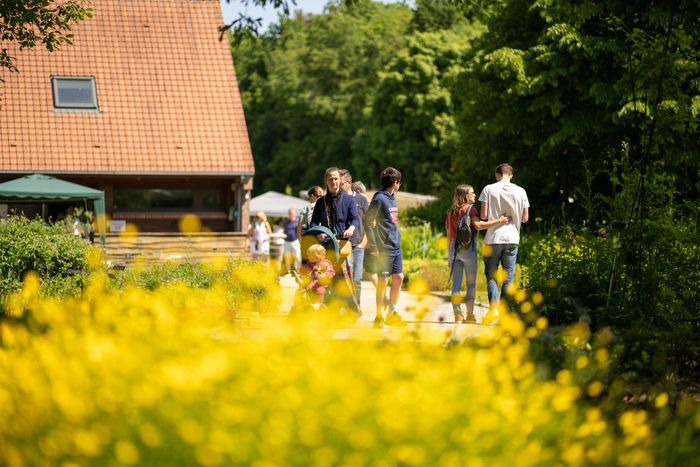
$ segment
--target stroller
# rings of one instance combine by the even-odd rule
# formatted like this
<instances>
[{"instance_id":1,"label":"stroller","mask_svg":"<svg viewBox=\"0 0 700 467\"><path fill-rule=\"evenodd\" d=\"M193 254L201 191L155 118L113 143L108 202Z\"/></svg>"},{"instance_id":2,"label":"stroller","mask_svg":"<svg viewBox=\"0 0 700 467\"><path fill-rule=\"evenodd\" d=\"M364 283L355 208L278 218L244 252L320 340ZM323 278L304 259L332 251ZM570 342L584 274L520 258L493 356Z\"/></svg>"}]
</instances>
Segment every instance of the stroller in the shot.
<instances>
[{"instance_id":1,"label":"stroller","mask_svg":"<svg viewBox=\"0 0 700 467\"><path fill-rule=\"evenodd\" d=\"M307 250L312 244L320 244L326 248L326 257L333 265L335 275L331 280L327 291L324 296L323 304L320 309L337 311L338 318L355 320L362 315L357 301L354 283L352 277L351 245L346 240L341 247L341 242L331 230L322 226L312 226L301 237L302 265L308 263ZM312 301L308 294L315 292L307 290L297 271L293 271L294 276L299 288L295 296L295 302L289 314L298 314L313 311Z\"/></svg>"}]
</instances>

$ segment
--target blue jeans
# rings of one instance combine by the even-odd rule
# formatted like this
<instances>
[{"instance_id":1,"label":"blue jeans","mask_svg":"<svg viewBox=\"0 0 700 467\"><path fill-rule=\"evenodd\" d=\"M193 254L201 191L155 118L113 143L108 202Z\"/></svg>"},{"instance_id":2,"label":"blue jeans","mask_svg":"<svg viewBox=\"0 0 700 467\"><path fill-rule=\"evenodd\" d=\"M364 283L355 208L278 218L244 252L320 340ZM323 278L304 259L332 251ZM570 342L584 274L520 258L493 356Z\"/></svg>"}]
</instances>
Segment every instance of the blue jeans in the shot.
<instances>
[{"instance_id":1,"label":"blue jeans","mask_svg":"<svg viewBox=\"0 0 700 467\"><path fill-rule=\"evenodd\" d=\"M518 244L488 244L491 249L490 255L484 257L485 273L487 282L488 296L490 304L497 304L500 298L505 298L507 286L513 282L518 249ZM494 275L500 264L507 273L507 277L502 286L499 298L499 287Z\"/></svg>"},{"instance_id":2,"label":"blue jeans","mask_svg":"<svg viewBox=\"0 0 700 467\"><path fill-rule=\"evenodd\" d=\"M353 280L355 287L355 293L358 305L360 304L361 292L361 282L363 275L364 269L363 265L364 261L365 248L354 247L352 248L353 268Z\"/></svg>"},{"instance_id":3,"label":"blue jeans","mask_svg":"<svg viewBox=\"0 0 700 467\"><path fill-rule=\"evenodd\" d=\"M448 249L449 259L449 263L452 269L452 299L453 309L456 313L460 313L460 307L462 302L466 303L467 310L470 314L473 313L475 298L475 290L477 267L477 258L476 243L472 244L469 249L460 251L455 255L455 241L451 240ZM463 272L466 276L466 293L463 301L460 296Z\"/></svg>"}]
</instances>

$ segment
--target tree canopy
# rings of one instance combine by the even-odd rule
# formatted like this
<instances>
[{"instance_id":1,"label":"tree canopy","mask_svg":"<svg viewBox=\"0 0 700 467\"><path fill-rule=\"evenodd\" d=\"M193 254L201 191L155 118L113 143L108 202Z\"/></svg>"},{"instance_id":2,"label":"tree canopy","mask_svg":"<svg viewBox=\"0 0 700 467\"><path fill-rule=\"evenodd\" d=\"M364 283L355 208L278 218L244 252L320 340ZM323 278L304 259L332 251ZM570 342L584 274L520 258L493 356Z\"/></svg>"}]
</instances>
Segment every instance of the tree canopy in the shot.
<instances>
[{"instance_id":1,"label":"tree canopy","mask_svg":"<svg viewBox=\"0 0 700 467\"><path fill-rule=\"evenodd\" d=\"M460 57L477 31L453 5L444 2L440 7L458 15L444 14L428 24L403 4L385 4L366 0L345 4L329 4L324 14L283 19L266 34L243 42L233 50L256 162L257 181L256 190L281 189L288 184L299 190L320 183L323 170L329 165L341 165L350 169L355 178L378 185L378 173L386 164L400 166L405 175L406 189L431 192L440 172L447 172L456 145L453 100L448 85L457 75ZM418 2L416 8L420 11L427 2Z\"/></svg>"},{"instance_id":2,"label":"tree canopy","mask_svg":"<svg viewBox=\"0 0 700 467\"><path fill-rule=\"evenodd\" d=\"M479 187L492 181L494 166L507 160L516 168L516 181L527 187L533 204L543 216L560 212L592 221L607 216L630 219L631 212L615 212L621 206L635 207L637 214L649 212L649 203L664 204L646 191L655 176L675 196L698 198L698 119L700 108L699 6L695 1L621 2L522 0L498 2L419 0L413 8L365 1L329 5L324 14L286 19L260 38L242 42L234 51L259 176L257 189L280 189L289 184L300 190L317 183L325 165L343 165L371 183L384 165L395 165L405 172L406 190L447 193L459 180ZM598 202L597 196L620 196L624 184L629 203Z\"/></svg>"},{"instance_id":3,"label":"tree canopy","mask_svg":"<svg viewBox=\"0 0 700 467\"><path fill-rule=\"evenodd\" d=\"M458 117L465 164L462 174L479 173L487 177L498 162L508 160L518 169L518 178L530 187L539 202L577 200L585 189L609 195L621 177L637 169L644 176L652 171L665 173L674 179L671 190L698 198L698 117L700 108L699 13L697 2L600 2L515 0L494 4L484 16L488 32L480 37L473 53L467 58L468 70L460 76L457 88L468 92L458 93ZM592 171L592 187L586 187L585 170Z\"/></svg>"}]
</instances>

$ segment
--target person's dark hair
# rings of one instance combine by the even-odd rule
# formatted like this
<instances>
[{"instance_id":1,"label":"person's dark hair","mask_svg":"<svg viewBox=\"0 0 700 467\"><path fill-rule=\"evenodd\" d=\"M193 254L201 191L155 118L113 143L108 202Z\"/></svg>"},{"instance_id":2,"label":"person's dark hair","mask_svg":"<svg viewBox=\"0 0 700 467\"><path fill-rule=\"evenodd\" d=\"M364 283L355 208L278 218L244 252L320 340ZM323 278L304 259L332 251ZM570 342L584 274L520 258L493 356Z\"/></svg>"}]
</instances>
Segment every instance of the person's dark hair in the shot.
<instances>
[{"instance_id":1,"label":"person's dark hair","mask_svg":"<svg viewBox=\"0 0 700 467\"><path fill-rule=\"evenodd\" d=\"M401 182L402 178L401 172L396 169L392 167L387 167L382 171L380 175L382 187L385 189L389 188L397 181Z\"/></svg>"},{"instance_id":2,"label":"person's dark hair","mask_svg":"<svg viewBox=\"0 0 700 467\"><path fill-rule=\"evenodd\" d=\"M513 169L511 165L507 163L504 163L499 165L496 169L496 173L500 174L501 175L508 175L512 176L513 174Z\"/></svg>"},{"instance_id":3,"label":"person's dark hair","mask_svg":"<svg viewBox=\"0 0 700 467\"><path fill-rule=\"evenodd\" d=\"M366 192L366 188L362 181L356 181L351 183L351 188L354 193L358 193L363 194Z\"/></svg>"},{"instance_id":4,"label":"person's dark hair","mask_svg":"<svg viewBox=\"0 0 700 467\"><path fill-rule=\"evenodd\" d=\"M346 180L352 183L352 177L351 172L347 169L339 169L339 174L341 181Z\"/></svg>"},{"instance_id":5,"label":"person's dark hair","mask_svg":"<svg viewBox=\"0 0 700 467\"><path fill-rule=\"evenodd\" d=\"M308 190L307 195L308 197L312 196L321 197L323 196L323 189L319 186L313 186Z\"/></svg>"}]
</instances>

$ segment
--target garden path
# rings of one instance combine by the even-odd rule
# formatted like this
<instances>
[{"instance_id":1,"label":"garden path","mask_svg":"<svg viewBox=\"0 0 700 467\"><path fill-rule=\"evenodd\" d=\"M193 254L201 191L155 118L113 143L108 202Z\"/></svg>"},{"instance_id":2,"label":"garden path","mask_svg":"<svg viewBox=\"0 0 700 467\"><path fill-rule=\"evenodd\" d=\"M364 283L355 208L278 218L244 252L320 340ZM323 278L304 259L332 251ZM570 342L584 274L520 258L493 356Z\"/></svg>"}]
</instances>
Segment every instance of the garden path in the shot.
<instances>
[{"instance_id":1,"label":"garden path","mask_svg":"<svg viewBox=\"0 0 700 467\"><path fill-rule=\"evenodd\" d=\"M375 287L368 281L362 281L362 299L361 308L363 313L360 319L355 323L353 336L357 338L357 331L365 332L371 330L373 335L390 335L405 329L420 333L420 340L439 341L449 339L461 340L477 337L492 327L480 324L488 311L488 307L478 303L475 307L475 313L478 324L463 324L455 325L449 291L431 293L421 296L402 290L399 301L399 313L407 322L407 328L394 328L386 326L380 331L373 329L373 322L375 315ZM282 277L280 282L283 292L283 303L281 309L283 313L288 312L294 300L294 294L298 285L293 281ZM426 313L421 322L416 316L424 312Z\"/></svg>"}]
</instances>

